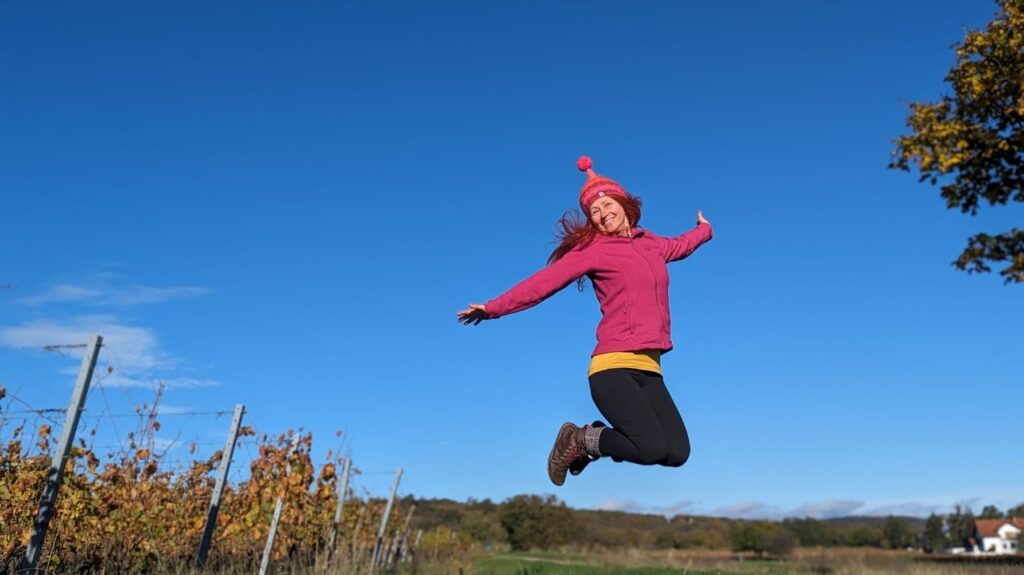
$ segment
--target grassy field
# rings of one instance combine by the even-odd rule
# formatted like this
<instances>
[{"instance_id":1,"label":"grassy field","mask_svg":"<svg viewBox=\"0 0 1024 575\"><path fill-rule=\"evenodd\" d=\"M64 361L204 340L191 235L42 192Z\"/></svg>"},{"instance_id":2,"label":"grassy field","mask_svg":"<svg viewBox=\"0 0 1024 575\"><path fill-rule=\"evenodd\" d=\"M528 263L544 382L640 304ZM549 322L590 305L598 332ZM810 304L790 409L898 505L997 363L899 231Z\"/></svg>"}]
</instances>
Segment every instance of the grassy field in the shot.
<instances>
[{"instance_id":1,"label":"grassy field","mask_svg":"<svg viewBox=\"0 0 1024 575\"><path fill-rule=\"evenodd\" d=\"M734 554L723 551L660 551L632 549L594 553L559 553L555 552L467 554L402 563L395 569L379 571L382 575L740 575L1024 575L1024 563L1016 565L984 562L932 561L920 554L859 549L799 550L786 560L759 560L749 557L739 558ZM290 568L271 569L271 573L289 573L293 575L353 575L370 573L366 564L360 570L342 566L326 570L322 567L294 565ZM166 575L199 575L190 564L158 569L152 573ZM227 567L207 572L228 575L251 573L252 569Z\"/></svg>"},{"instance_id":2,"label":"grassy field","mask_svg":"<svg viewBox=\"0 0 1024 575\"><path fill-rule=\"evenodd\" d=\"M619 573L634 575L1024 575L1024 565L957 562L934 562L925 560L920 554L875 551L831 549L827 550L801 550L785 561L768 561L737 557L729 553L629 552L613 554L502 554L478 557L459 570L466 575L605 575Z\"/></svg>"},{"instance_id":3,"label":"grassy field","mask_svg":"<svg viewBox=\"0 0 1024 575\"><path fill-rule=\"evenodd\" d=\"M727 571L715 570L710 571L662 566L633 567L622 568L560 563L555 563L548 560L536 560L519 557L490 557L476 560L473 565L473 575L607 575L616 574L639 575L726 575ZM753 572L734 571L727 574L729 575L746 575ZM777 571L778 575L783 575L784 571ZM760 572L765 575L769 572Z\"/></svg>"},{"instance_id":4,"label":"grassy field","mask_svg":"<svg viewBox=\"0 0 1024 575\"><path fill-rule=\"evenodd\" d=\"M683 570L678 568L653 566L649 567L613 568L586 565L555 563L548 560L533 560L520 557L490 557L476 560L473 564L473 575L607 575L620 573L631 575L676 575L684 573L688 575L725 575L720 571Z\"/></svg>"}]
</instances>

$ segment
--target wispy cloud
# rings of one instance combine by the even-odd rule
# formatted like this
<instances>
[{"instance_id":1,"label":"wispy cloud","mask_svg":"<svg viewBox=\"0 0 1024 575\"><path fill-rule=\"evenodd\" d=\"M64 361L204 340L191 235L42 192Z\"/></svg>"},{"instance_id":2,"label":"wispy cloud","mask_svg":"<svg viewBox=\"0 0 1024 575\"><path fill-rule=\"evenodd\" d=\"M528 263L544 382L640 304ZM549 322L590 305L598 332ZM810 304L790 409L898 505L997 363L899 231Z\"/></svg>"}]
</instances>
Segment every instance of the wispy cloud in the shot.
<instances>
[{"instance_id":1,"label":"wispy cloud","mask_svg":"<svg viewBox=\"0 0 1024 575\"><path fill-rule=\"evenodd\" d=\"M153 438L153 446L155 450L161 451L165 451L173 447L181 447L181 443L178 439L158 438Z\"/></svg>"},{"instance_id":2,"label":"wispy cloud","mask_svg":"<svg viewBox=\"0 0 1024 575\"><path fill-rule=\"evenodd\" d=\"M30 305L36 305L48 303L57 303L81 301L98 298L102 295L102 291L95 289L72 285L64 284L54 286L42 294L15 299L15 302Z\"/></svg>"},{"instance_id":3,"label":"wispy cloud","mask_svg":"<svg viewBox=\"0 0 1024 575\"><path fill-rule=\"evenodd\" d=\"M689 501L681 501L665 505L652 505L644 504L631 500L611 498L605 501L596 506L596 510L611 511L623 511L633 513L641 513L661 515L668 517L672 517L676 515L682 514L693 508L695 502Z\"/></svg>"},{"instance_id":4,"label":"wispy cloud","mask_svg":"<svg viewBox=\"0 0 1024 575\"><path fill-rule=\"evenodd\" d=\"M179 415L195 411L193 407L180 406L161 404L158 408L157 415Z\"/></svg>"},{"instance_id":5,"label":"wispy cloud","mask_svg":"<svg viewBox=\"0 0 1024 575\"><path fill-rule=\"evenodd\" d=\"M722 506L709 511L687 507L686 513L698 515L707 515L740 519L755 519L776 520L807 517L824 520L855 515L881 517L890 515L923 518L935 513L943 515L951 512L955 503L979 513L983 505L992 504L1004 509L1024 502L1021 487L991 487L984 490L990 495L986 497L957 494L936 495L916 501L910 500L901 501L895 500L868 502L853 500L828 500L804 503L791 509L756 501L743 501L730 505ZM639 512L646 512L643 505L633 502L611 499L597 508Z\"/></svg>"},{"instance_id":6,"label":"wispy cloud","mask_svg":"<svg viewBox=\"0 0 1024 575\"><path fill-rule=\"evenodd\" d=\"M167 378L152 376L129 376L116 370L101 380L102 385L109 388L131 388L156 389L162 386L165 390L207 388L216 386L220 383L213 380L182 377Z\"/></svg>"},{"instance_id":7,"label":"wispy cloud","mask_svg":"<svg viewBox=\"0 0 1024 575\"><path fill-rule=\"evenodd\" d=\"M663 515L667 517L683 514L700 514L741 519L764 519L777 520L786 517L811 517L822 519L845 516L850 514L863 506L863 502L842 500L806 503L794 509L790 510L755 501L742 501L731 505L719 507L709 512L700 511L694 501L682 501L667 505L650 505L631 500L611 498L596 506L597 510L620 511Z\"/></svg>"},{"instance_id":8,"label":"wispy cloud","mask_svg":"<svg viewBox=\"0 0 1024 575\"><path fill-rule=\"evenodd\" d=\"M103 306L133 306L163 303L171 300L210 294L210 289L200 287L190 286L157 287L141 285L132 285L120 287L109 285L103 281L93 285L58 284L42 293L17 299L15 302L25 305L38 306L57 303L79 303Z\"/></svg>"},{"instance_id":9,"label":"wispy cloud","mask_svg":"<svg viewBox=\"0 0 1024 575\"><path fill-rule=\"evenodd\" d=\"M925 517L933 513L945 514L951 510L951 506L943 504L929 504L917 502L905 502L901 503L886 504L873 507L864 511L864 515L877 516L886 516L890 515L899 516Z\"/></svg>"},{"instance_id":10,"label":"wispy cloud","mask_svg":"<svg viewBox=\"0 0 1024 575\"><path fill-rule=\"evenodd\" d=\"M710 515L724 517L748 519L776 519L785 516L784 510L778 507L754 501L742 501L732 505L720 507L711 512Z\"/></svg>"},{"instance_id":11,"label":"wispy cloud","mask_svg":"<svg viewBox=\"0 0 1024 575\"><path fill-rule=\"evenodd\" d=\"M742 519L756 519L779 520L790 517L799 518L830 519L855 515L883 516L891 515L925 516L932 511L933 506L926 506L914 503L904 503L885 506L868 506L865 502L853 500L826 500L817 502L808 502L791 509L784 508L755 501L743 501L733 505L720 507L711 512L710 515Z\"/></svg>"},{"instance_id":12,"label":"wispy cloud","mask_svg":"<svg viewBox=\"0 0 1024 575\"><path fill-rule=\"evenodd\" d=\"M827 501L806 503L788 512L787 515L801 517L811 517L820 519L824 519L847 516L853 514L864 506L864 503L860 501L842 500L825 500Z\"/></svg>"},{"instance_id":13,"label":"wispy cloud","mask_svg":"<svg viewBox=\"0 0 1024 575\"><path fill-rule=\"evenodd\" d=\"M985 485L969 492L954 492L940 493L909 500L889 499L868 503L863 514L875 516L896 515L926 517L934 513L942 515L951 513L955 505L970 509L978 514L985 505L992 505L1004 509L1024 503L1024 484L1019 483L1015 485Z\"/></svg>"},{"instance_id":14,"label":"wispy cloud","mask_svg":"<svg viewBox=\"0 0 1024 575\"><path fill-rule=\"evenodd\" d=\"M106 361L128 375L144 373L157 369L171 369L178 363L173 357L161 350L156 335L150 329L122 324L111 315L86 315L76 317L64 322L53 320L36 320L21 325L0 327L0 345L15 348L39 348L52 345L73 345L87 343L93 334L102 334L104 339L104 352ZM72 356L81 357L83 350L71 349Z\"/></svg>"},{"instance_id":15,"label":"wispy cloud","mask_svg":"<svg viewBox=\"0 0 1024 575\"><path fill-rule=\"evenodd\" d=\"M93 334L101 334L104 339L100 362L114 369L100 378L99 383L109 387L133 387L154 389L162 384L168 389L198 388L216 386L216 381L179 376L164 377L163 373L180 367L181 361L163 349L155 333L151 329L120 323L115 317L108 315L87 315L75 317L67 321L45 320L32 321L16 326L0 326L0 346L15 348L40 348L53 345L74 345L87 343ZM81 348L69 348L69 355L79 359L84 352ZM69 366L65 372L74 373L76 368Z\"/></svg>"},{"instance_id":16,"label":"wispy cloud","mask_svg":"<svg viewBox=\"0 0 1024 575\"><path fill-rule=\"evenodd\" d=\"M185 286L163 288L144 286L133 286L126 289L115 292L101 302L112 305L137 305L161 303L166 301L208 294L210 290L201 287Z\"/></svg>"}]
</instances>

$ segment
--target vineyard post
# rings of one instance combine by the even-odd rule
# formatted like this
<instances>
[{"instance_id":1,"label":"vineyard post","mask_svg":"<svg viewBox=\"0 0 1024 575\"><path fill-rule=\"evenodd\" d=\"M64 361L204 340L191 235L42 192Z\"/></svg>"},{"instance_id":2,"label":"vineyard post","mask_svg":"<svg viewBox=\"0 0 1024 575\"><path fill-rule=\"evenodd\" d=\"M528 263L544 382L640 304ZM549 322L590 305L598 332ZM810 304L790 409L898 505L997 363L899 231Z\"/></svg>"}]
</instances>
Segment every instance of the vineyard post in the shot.
<instances>
[{"instance_id":1,"label":"vineyard post","mask_svg":"<svg viewBox=\"0 0 1024 575\"><path fill-rule=\"evenodd\" d=\"M420 541L423 533L423 529L418 529L416 537L409 552L403 555L402 560L403 562L407 562L413 554L417 553Z\"/></svg>"},{"instance_id":2,"label":"vineyard post","mask_svg":"<svg viewBox=\"0 0 1024 575\"><path fill-rule=\"evenodd\" d=\"M196 569L202 569L205 563L215 527L221 499L226 482L229 469L233 456L236 440L244 413L244 405L236 404L233 418L225 447L222 453L219 471L214 490L211 499L197 557Z\"/></svg>"},{"instance_id":3,"label":"vineyard post","mask_svg":"<svg viewBox=\"0 0 1024 575\"><path fill-rule=\"evenodd\" d=\"M100 335L94 335L85 352L69 407L66 413L57 450L53 455L36 517L34 521L29 542L19 570L23 572L34 572L38 561L51 519L54 513L57 498L76 431L103 339Z\"/></svg>"},{"instance_id":4,"label":"vineyard post","mask_svg":"<svg viewBox=\"0 0 1024 575\"><path fill-rule=\"evenodd\" d=\"M375 572L377 561L380 556L381 549L388 520L396 495L399 483L403 471L400 467L396 473L395 481L392 487L391 494L383 514L372 557L370 569L371 573Z\"/></svg>"},{"instance_id":5,"label":"vineyard post","mask_svg":"<svg viewBox=\"0 0 1024 575\"><path fill-rule=\"evenodd\" d=\"M370 506L370 498L367 497L366 505L363 505L353 533L350 544L350 552L353 559L353 564L357 573L358 573L361 566L365 549L365 544L360 539L359 535L362 531L362 527Z\"/></svg>"},{"instance_id":6,"label":"vineyard post","mask_svg":"<svg viewBox=\"0 0 1024 575\"><path fill-rule=\"evenodd\" d=\"M284 493L277 497L275 504L275 508L264 550L259 571L259 575L265 575L269 566L269 562L278 524L282 513ZM292 451L298 446L301 436L297 433L293 438L291 449ZM287 477L290 466L285 469L285 477Z\"/></svg>"},{"instance_id":7,"label":"vineyard post","mask_svg":"<svg viewBox=\"0 0 1024 575\"><path fill-rule=\"evenodd\" d=\"M393 556L389 558L388 564L391 565L393 561L396 565L403 558L406 552L407 542L411 520L416 509L416 505L414 503L410 508L408 512L402 529L397 540L398 542L394 550Z\"/></svg>"},{"instance_id":8,"label":"vineyard post","mask_svg":"<svg viewBox=\"0 0 1024 575\"><path fill-rule=\"evenodd\" d=\"M332 531L330 543L328 550L328 561L333 556L336 550L339 528L343 513L343 509L347 493L351 462L351 458L345 458L342 475L342 481L338 496L338 502L332 526Z\"/></svg>"}]
</instances>

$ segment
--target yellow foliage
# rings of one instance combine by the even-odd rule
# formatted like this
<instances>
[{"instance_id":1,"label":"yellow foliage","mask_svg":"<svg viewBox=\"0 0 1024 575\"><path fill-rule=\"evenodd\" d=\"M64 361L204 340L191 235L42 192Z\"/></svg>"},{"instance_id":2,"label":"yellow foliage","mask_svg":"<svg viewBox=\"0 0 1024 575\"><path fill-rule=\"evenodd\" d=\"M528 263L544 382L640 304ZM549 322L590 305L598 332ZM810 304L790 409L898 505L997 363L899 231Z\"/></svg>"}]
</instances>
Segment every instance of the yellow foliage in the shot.
<instances>
[{"instance_id":1,"label":"yellow foliage","mask_svg":"<svg viewBox=\"0 0 1024 575\"><path fill-rule=\"evenodd\" d=\"M907 123L910 133L897 139L889 167L909 171L915 163L922 180L941 187L940 194L948 208L956 208L973 216L982 205L999 206L1012 201L1022 201L1020 174L1024 172L1024 0L1000 0L1001 12L982 30L969 31L955 48L956 62L945 77L953 92L936 103L911 103ZM1000 272L1007 283L1024 281L1024 232L1014 228L1001 234L977 234L968 240L968 246L953 263L959 269L971 272L989 272L989 262L1008 262Z\"/></svg>"},{"instance_id":2,"label":"yellow foliage","mask_svg":"<svg viewBox=\"0 0 1024 575\"><path fill-rule=\"evenodd\" d=\"M155 427L151 423L140 427L144 433L130 436L131 447L101 467L99 457L91 449L77 448L71 454L42 559L51 567L60 563L62 571L150 572L176 565L187 570L193 561L204 526L215 480L211 475L222 455L219 451L205 461L196 461L176 471L161 471L161 456L148 448ZM291 437L263 437L259 442L260 457L252 462L246 480L228 485L223 494L208 564L212 569L229 565L242 570L253 570L260 559L277 495L284 496L283 512L273 552L274 562L297 560L312 564L328 542L337 502L337 460L323 463L318 474L311 457L312 437L307 433L293 446ZM23 451L22 428L16 428L0 444L0 570L14 567L24 553L50 462L50 454L45 451L30 454ZM384 504L383 500L361 501L349 496L340 531L340 545L346 556L372 549ZM388 537L394 537L401 521L390 522ZM51 430L40 427L36 434L49 436Z\"/></svg>"}]
</instances>

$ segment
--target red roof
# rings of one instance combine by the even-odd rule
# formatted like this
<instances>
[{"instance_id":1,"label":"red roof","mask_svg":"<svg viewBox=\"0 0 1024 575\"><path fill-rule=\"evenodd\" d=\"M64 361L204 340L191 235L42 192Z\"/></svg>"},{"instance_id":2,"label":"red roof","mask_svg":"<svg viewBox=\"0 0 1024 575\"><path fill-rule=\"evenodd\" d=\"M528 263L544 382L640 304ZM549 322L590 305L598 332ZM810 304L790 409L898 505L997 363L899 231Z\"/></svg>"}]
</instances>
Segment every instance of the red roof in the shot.
<instances>
[{"instance_id":1,"label":"red roof","mask_svg":"<svg viewBox=\"0 0 1024 575\"><path fill-rule=\"evenodd\" d=\"M979 537L998 537L998 529L1008 524L1024 530L1024 518L1018 518L993 519L979 519L975 520L976 529Z\"/></svg>"}]
</instances>

